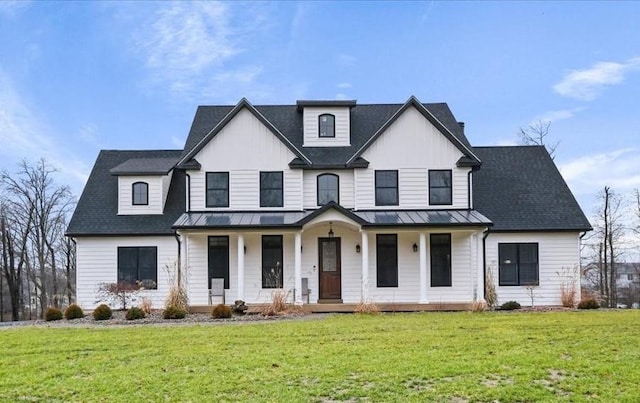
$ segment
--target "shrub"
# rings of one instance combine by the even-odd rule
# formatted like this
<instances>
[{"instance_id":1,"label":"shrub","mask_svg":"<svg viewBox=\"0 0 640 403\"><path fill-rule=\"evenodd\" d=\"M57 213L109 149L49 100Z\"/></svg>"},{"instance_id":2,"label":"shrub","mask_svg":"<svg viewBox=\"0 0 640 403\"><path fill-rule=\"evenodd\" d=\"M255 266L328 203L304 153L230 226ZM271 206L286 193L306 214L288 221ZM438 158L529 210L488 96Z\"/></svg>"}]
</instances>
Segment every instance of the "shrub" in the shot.
<instances>
[{"instance_id":1,"label":"shrub","mask_svg":"<svg viewBox=\"0 0 640 403\"><path fill-rule=\"evenodd\" d=\"M488 309L488 304L484 301L480 300L476 300L472 303L471 308L472 312L483 312Z\"/></svg>"},{"instance_id":2,"label":"shrub","mask_svg":"<svg viewBox=\"0 0 640 403\"><path fill-rule=\"evenodd\" d=\"M125 310L134 302L137 300L138 293L143 289L140 283L116 282L118 283L103 283L99 285L97 292L98 298L98 302L105 301L121 307L120 309Z\"/></svg>"},{"instance_id":3,"label":"shrub","mask_svg":"<svg viewBox=\"0 0 640 403\"><path fill-rule=\"evenodd\" d=\"M584 299L577 305L578 309L598 309L600 306L597 300L593 298L587 298L589 299Z\"/></svg>"},{"instance_id":4,"label":"shrub","mask_svg":"<svg viewBox=\"0 0 640 403\"><path fill-rule=\"evenodd\" d=\"M227 318L231 318L232 316L232 308L223 304L218 304L220 305L215 306L212 311L212 317L215 319Z\"/></svg>"},{"instance_id":5,"label":"shrub","mask_svg":"<svg viewBox=\"0 0 640 403\"><path fill-rule=\"evenodd\" d=\"M64 317L60 309L53 307L49 307L51 308L48 308L45 314L45 320L48 321L55 321L60 320Z\"/></svg>"},{"instance_id":6,"label":"shrub","mask_svg":"<svg viewBox=\"0 0 640 403\"><path fill-rule=\"evenodd\" d=\"M76 304L70 304L65 311L64 315L65 319L70 320L76 319L84 317L84 313L81 307Z\"/></svg>"},{"instance_id":7,"label":"shrub","mask_svg":"<svg viewBox=\"0 0 640 403\"><path fill-rule=\"evenodd\" d=\"M186 316L187 312L184 310L180 308L173 306L168 306L163 312L163 318L166 319L184 319Z\"/></svg>"},{"instance_id":8,"label":"shrub","mask_svg":"<svg viewBox=\"0 0 640 403\"><path fill-rule=\"evenodd\" d=\"M503 303L500 308L502 309L500 310L513 310L520 309L521 307L521 305L516 301L510 301Z\"/></svg>"},{"instance_id":9,"label":"shrub","mask_svg":"<svg viewBox=\"0 0 640 403\"><path fill-rule=\"evenodd\" d=\"M98 321L111 319L112 317L112 312L111 308L107 305L105 304L101 304L93 311L93 315L94 319Z\"/></svg>"},{"instance_id":10,"label":"shrub","mask_svg":"<svg viewBox=\"0 0 640 403\"><path fill-rule=\"evenodd\" d=\"M128 310L127 311L125 316L126 320L134 320L141 319L145 318L145 314L143 310L137 307L133 307Z\"/></svg>"},{"instance_id":11,"label":"shrub","mask_svg":"<svg viewBox=\"0 0 640 403\"><path fill-rule=\"evenodd\" d=\"M140 301L139 306L143 311L146 315L150 315L152 310L152 302L149 298L143 297L142 297Z\"/></svg>"},{"instance_id":12,"label":"shrub","mask_svg":"<svg viewBox=\"0 0 640 403\"><path fill-rule=\"evenodd\" d=\"M380 313L379 307L374 303L370 302L361 302L354 308L354 313L361 314L376 314Z\"/></svg>"}]
</instances>

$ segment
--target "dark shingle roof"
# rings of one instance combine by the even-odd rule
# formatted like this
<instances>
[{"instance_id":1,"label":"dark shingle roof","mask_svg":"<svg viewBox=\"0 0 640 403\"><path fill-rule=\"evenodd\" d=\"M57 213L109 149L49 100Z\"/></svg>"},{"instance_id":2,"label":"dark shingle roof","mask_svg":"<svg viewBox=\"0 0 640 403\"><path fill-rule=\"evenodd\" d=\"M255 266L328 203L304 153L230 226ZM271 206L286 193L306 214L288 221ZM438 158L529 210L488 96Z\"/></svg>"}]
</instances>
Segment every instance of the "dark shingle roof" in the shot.
<instances>
[{"instance_id":1,"label":"dark shingle roof","mask_svg":"<svg viewBox=\"0 0 640 403\"><path fill-rule=\"evenodd\" d=\"M179 157L160 157L156 158L133 158L126 161L111 169L110 172L115 175L164 175L168 174L178 161Z\"/></svg>"},{"instance_id":2,"label":"dark shingle roof","mask_svg":"<svg viewBox=\"0 0 640 403\"><path fill-rule=\"evenodd\" d=\"M147 234L172 234L172 225L185 209L184 187L185 181L183 172L176 170L173 175L163 215L118 215L118 193L117 189L118 177L111 174L110 170L130 160L161 159L179 159L182 150L117 151L113 150L103 150L99 154L77 206L67 229L67 235L71 236L88 235Z\"/></svg>"},{"instance_id":3,"label":"dark shingle roof","mask_svg":"<svg viewBox=\"0 0 640 403\"><path fill-rule=\"evenodd\" d=\"M529 230L535 231L558 230L572 230L579 231L590 230L591 226L551 158L543 146L508 146L504 147L475 147L474 151L482 161L482 168L473 174L473 191L474 207L494 222L493 231L502 231Z\"/></svg>"}]
</instances>

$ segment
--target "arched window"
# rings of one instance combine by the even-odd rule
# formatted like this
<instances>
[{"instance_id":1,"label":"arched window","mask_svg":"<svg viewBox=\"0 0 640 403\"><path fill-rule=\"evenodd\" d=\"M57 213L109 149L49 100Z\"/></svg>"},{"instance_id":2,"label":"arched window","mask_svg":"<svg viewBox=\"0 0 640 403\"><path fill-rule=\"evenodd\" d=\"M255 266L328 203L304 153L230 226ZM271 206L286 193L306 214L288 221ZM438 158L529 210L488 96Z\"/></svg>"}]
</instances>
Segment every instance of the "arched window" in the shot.
<instances>
[{"instance_id":1,"label":"arched window","mask_svg":"<svg viewBox=\"0 0 640 403\"><path fill-rule=\"evenodd\" d=\"M326 137L331 138L335 137L335 116L331 114L323 114L319 116L318 120L319 124L319 137Z\"/></svg>"},{"instance_id":2,"label":"arched window","mask_svg":"<svg viewBox=\"0 0 640 403\"><path fill-rule=\"evenodd\" d=\"M137 182L132 184L132 205L148 205L148 184L144 182Z\"/></svg>"},{"instance_id":3,"label":"arched window","mask_svg":"<svg viewBox=\"0 0 640 403\"><path fill-rule=\"evenodd\" d=\"M317 176L317 204L321 206L326 204L332 201L339 204L339 176L335 174L322 174Z\"/></svg>"}]
</instances>

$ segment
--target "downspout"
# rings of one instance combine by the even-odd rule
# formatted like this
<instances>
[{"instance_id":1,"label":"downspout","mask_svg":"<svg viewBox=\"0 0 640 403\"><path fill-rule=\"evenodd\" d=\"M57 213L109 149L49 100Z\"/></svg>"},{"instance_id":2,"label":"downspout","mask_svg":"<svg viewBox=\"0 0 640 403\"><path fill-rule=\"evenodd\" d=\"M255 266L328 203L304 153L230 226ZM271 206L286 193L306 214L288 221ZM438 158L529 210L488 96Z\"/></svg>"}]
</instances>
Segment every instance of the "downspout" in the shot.
<instances>
[{"instance_id":1,"label":"downspout","mask_svg":"<svg viewBox=\"0 0 640 403\"><path fill-rule=\"evenodd\" d=\"M191 210L191 201L190 192L191 178L189 174L185 171L186 181L186 198L187 196L186 205L186 212L190 212Z\"/></svg>"},{"instance_id":2,"label":"downspout","mask_svg":"<svg viewBox=\"0 0 640 403\"><path fill-rule=\"evenodd\" d=\"M468 176L467 180L468 184L468 209L472 209L472 179L471 174L472 176L473 169L469 170L467 177Z\"/></svg>"},{"instance_id":3,"label":"downspout","mask_svg":"<svg viewBox=\"0 0 640 403\"><path fill-rule=\"evenodd\" d=\"M483 259L483 286L486 294L486 268L487 264L486 259L486 240L489 235L490 231L488 227L484 232L483 238L482 239ZM485 298L486 300L486 296L485 294Z\"/></svg>"},{"instance_id":4,"label":"downspout","mask_svg":"<svg viewBox=\"0 0 640 403\"><path fill-rule=\"evenodd\" d=\"M177 284L180 285L181 283L181 235L177 233L179 232L175 229L174 236L177 242L178 247L177 254L178 258L177 259Z\"/></svg>"}]
</instances>

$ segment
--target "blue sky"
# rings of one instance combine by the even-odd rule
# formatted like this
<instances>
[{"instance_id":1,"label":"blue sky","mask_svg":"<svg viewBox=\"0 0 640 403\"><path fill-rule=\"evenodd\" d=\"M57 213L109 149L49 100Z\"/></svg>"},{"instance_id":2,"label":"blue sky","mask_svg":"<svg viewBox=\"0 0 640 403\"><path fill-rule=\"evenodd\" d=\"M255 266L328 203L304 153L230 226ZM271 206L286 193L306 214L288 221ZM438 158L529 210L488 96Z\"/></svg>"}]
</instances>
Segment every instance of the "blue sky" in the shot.
<instances>
[{"instance_id":1,"label":"blue sky","mask_svg":"<svg viewBox=\"0 0 640 403\"><path fill-rule=\"evenodd\" d=\"M640 146L640 34L640 2L328 2L236 3L104 2L0 2L0 168L12 171L21 159L35 160L42 155L61 171L58 178L79 195L99 149L182 148L197 104L234 104L245 96L255 105L275 103L292 104L298 99L356 99L361 103L402 103L412 94L424 102L447 102L458 119L465 122L468 136L473 145L501 145L518 143L517 130L539 119L551 121L549 138L560 142L555 160L588 216L593 212L595 193L607 184L622 194L640 186L640 167L637 156Z\"/></svg>"}]
</instances>

